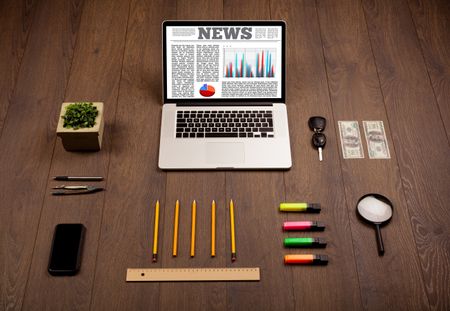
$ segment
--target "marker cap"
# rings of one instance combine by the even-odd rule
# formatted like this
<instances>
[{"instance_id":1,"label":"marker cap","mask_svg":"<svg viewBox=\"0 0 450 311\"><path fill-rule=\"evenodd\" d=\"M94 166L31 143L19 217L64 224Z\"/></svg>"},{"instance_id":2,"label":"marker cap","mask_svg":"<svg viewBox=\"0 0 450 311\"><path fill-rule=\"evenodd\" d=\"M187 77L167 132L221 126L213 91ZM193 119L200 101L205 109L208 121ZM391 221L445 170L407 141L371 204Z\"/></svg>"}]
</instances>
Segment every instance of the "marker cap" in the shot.
<instances>
[{"instance_id":1,"label":"marker cap","mask_svg":"<svg viewBox=\"0 0 450 311\"><path fill-rule=\"evenodd\" d=\"M285 212L302 212L319 213L321 209L320 204L318 203L280 203L279 210Z\"/></svg>"},{"instance_id":2,"label":"marker cap","mask_svg":"<svg viewBox=\"0 0 450 311\"><path fill-rule=\"evenodd\" d=\"M311 238L308 237L304 238L285 238L284 241L284 246L290 248L298 248L302 247L305 248L321 247L325 247L327 244L326 240L322 238Z\"/></svg>"},{"instance_id":3,"label":"marker cap","mask_svg":"<svg viewBox=\"0 0 450 311\"><path fill-rule=\"evenodd\" d=\"M289 221L283 223L283 230L286 231L324 231L325 227L323 223L315 221Z\"/></svg>"},{"instance_id":4,"label":"marker cap","mask_svg":"<svg viewBox=\"0 0 450 311\"><path fill-rule=\"evenodd\" d=\"M314 254L294 254L290 255L286 255L284 256L284 260L285 264L298 264L317 265L324 265L328 264L328 256L326 255Z\"/></svg>"}]
</instances>

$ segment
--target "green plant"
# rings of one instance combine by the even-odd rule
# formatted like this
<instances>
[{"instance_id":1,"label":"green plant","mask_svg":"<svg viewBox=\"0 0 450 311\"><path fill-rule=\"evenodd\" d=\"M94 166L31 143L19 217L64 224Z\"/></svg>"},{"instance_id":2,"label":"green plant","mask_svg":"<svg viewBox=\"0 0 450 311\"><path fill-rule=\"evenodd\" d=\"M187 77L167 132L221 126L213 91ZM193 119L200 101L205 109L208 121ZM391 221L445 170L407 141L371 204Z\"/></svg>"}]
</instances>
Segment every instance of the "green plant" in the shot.
<instances>
[{"instance_id":1,"label":"green plant","mask_svg":"<svg viewBox=\"0 0 450 311\"><path fill-rule=\"evenodd\" d=\"M61 117L64 119L64 128L72 128L75 130L81 128L89 128L95 126L95 120L98 114L97 108L90 102L79 102L68 105L66 108L66 112L64 116Z\"/></svg>"}]
</instances>

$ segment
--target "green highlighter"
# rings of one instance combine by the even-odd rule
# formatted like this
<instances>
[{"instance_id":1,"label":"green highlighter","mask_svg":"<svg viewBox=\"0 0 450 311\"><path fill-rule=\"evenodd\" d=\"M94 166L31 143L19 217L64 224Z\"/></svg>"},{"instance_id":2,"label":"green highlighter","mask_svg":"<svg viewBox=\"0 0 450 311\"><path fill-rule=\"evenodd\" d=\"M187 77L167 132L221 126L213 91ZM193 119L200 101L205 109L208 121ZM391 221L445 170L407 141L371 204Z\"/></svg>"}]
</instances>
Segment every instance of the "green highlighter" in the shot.
<instances>
[{"instance_id":1,"label":"green highlighter","mask_svg":"<svg viewBox=\"0 0 450 311\"><path fill-rule=\"evenodd\" d=\"M284 246L290 248L322 248L326 247L327 243L325 239L321 238L285 238L284 241Z\"/></svg>"},{"instance_id":2,"label":"green highlighter","mask_svg":"<svg viewBox=\"0 0 450 311\"><path fill-rule=\"evenodd\" d=\"M319 203L280 203L280 211L285 212L305 212L316 213L320 213L321 208Z\"/></svg>"}]
</instances>

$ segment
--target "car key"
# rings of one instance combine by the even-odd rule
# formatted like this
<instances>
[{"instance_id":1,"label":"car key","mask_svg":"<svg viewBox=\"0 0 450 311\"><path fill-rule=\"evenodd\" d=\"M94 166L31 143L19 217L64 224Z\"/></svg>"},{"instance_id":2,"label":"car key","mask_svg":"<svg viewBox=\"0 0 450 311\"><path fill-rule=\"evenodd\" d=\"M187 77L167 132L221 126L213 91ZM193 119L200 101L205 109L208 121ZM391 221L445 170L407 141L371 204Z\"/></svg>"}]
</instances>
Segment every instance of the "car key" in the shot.
<instances>
[{"instance_id":1,"label":"car key","mask_svg":"<svg viewBox=\"0 0 450 311\"><path fill-rule=\"evenodd\" d=\"M309 128L313 131L317 133L324 131L326 126L326 119L323 117L318 116L314 116L310 118L308 122Z\"/></svg>"},{"instance_id":2,"label":"car key","mask_svg":"<svg viewBox=\"0 0 450 311\"><path fill-rule=\"evenodd\" d=\"M325 146L326 142L326 136L322 133L314 133L312 138L312 142L314 146L318 149L319 157L319 161L322 161L323 159L322 151Z\"/></svg>"},{"instance_id":3,"label":"car key","mask_svg":"<svg viewBox=\"0 0 450 311\"><path fill-rule=\"evenodd\" d=\"M321 132L325 130L326 124L326 119L322 117L318 116L314 116L309 119L308 124L310 128L314 133L312 137L312 143L314 147L318 149L319 155L319 161L322 161L323 159L322 151L326 144L326 136Z\"/></svg>"}]
</instances>

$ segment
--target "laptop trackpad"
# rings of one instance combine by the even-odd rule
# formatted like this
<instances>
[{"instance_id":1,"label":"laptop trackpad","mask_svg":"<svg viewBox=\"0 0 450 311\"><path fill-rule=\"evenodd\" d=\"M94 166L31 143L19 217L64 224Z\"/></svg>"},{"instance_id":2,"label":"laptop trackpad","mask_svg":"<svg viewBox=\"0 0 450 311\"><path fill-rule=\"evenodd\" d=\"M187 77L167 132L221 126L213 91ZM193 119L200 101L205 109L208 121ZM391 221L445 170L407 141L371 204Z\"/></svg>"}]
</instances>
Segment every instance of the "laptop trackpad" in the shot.
<instances>
[{"instance_id":1,"label":"laptop trackpad","mask_svg":"<svg viewBox=\"0 0 450 311\"><path fill-rule=\"evenodd\" d=\"M245 159L244 154L244 143L206 143L206 162L210 164L227 165L238 163L237 164L243 163Z\"/></svg>"}]
</instances>

